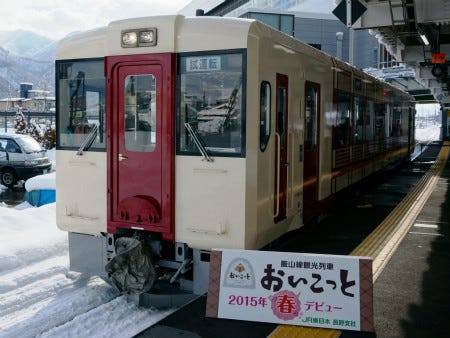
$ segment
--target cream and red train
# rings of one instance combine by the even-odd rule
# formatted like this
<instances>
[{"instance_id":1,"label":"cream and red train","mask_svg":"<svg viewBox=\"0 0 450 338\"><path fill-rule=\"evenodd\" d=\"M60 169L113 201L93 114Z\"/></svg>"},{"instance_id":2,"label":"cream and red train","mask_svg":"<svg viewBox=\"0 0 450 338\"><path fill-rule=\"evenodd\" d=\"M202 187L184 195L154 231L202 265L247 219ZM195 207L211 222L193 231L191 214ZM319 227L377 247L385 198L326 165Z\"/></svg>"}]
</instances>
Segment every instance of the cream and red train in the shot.
<instances>
[{"instance_id":1,"label":"cream and red train","mask_svg":"<svg viewBox=\"0 0 450 338\"><path fill-rule=\"evenodd\" d=\"M67 37L59 45L56 56L57 114L57 226L69 233L71 269L98 274L107 277L128 269L112 259L118 254L137 259L145 266L146 290L155 282L163 279L200 295L207 288L209 249L214 248L259 249L291 230L298 228L337 192L393 162L408 156L413 138L414 107L411 96L315 49L256 21L243 19L208 17L161 16L118 21L103 28ZM139 291L139 286L123 286L125 291Z\"/></svg>"}]
</instances>

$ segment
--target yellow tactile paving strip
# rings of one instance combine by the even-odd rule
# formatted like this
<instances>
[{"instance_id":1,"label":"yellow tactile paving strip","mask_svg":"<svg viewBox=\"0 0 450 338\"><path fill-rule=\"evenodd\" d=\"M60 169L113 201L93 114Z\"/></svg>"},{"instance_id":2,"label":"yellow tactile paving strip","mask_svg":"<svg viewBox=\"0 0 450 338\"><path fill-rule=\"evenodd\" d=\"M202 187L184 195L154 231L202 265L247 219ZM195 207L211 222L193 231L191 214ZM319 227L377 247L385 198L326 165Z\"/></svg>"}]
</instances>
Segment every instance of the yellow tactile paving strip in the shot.
<instances>
[{"instance_id":1,"label":"yellow tactile paving strip","mask_svg":"<svg viewBox=\"0 0 450 338\"><path fill-rule=\"evenodd\" d=\"M375 282L397 247L408 231L414 223L418 215L434 189L449 157L450 147L450 142L446 141L433 165L401 202L397 206L369 236L357 247L349 255L358 256L365 256L372 257L373 261L373 281ZM305 337L324 338L339 337L342 331L336 330L286 325L279 325L271 334L268 338L301 338Z\"/></svg>"}]
</instances>

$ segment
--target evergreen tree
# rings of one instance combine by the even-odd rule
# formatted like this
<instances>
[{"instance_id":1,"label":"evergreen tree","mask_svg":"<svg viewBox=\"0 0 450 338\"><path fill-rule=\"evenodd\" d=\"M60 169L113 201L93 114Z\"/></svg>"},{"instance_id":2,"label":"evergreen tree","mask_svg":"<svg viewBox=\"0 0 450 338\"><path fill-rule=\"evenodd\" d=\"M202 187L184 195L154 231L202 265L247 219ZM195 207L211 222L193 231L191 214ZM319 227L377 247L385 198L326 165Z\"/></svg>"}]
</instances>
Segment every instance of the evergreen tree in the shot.
<instances>
[{"instance_id":1,"label":"evergreen tree","mask_svg":"<svg viewBox=\"0 0 450 338\"><path fill-rule=\"evenodd\" d=\"M23 113L21 107L18 107L15 118L15 122L14 127L16 131L17 134L27 134L27 126L25 118Z\"/></svg>"},{"instance_id":2,"label":"evergreen tree","mask_svg":"<svg viewBox=\"0 0 450 338\"><path fill-rule=\"evenodd\" d=\"M47 120L45 130L43 135L41 144L43 147L47 149L51 149L55 147L56 141L56 132L54 128L52 128L50 121Z\"/></svg>"},{"instance_id":3,"label":"evergreen tree","mask_svg":"<svg viewBox=\"0 0 450 338\"><path fill-rule=\"evenodd\" d=\"M42 132L40 126L36 123L34 119L33 119L27 129L27 134L31 136L37 141L40 143L42 142Z\"/></svg>"}]
</instances>

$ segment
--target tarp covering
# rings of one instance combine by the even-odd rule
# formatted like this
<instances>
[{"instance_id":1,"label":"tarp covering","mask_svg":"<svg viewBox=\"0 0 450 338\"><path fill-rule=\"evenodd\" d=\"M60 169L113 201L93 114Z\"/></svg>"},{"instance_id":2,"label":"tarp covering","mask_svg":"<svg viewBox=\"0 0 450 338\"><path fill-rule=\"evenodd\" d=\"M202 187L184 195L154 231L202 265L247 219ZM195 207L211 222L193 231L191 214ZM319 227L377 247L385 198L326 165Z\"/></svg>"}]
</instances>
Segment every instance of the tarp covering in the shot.
<instances>
[{"instance_id":1,"label":"tarp covering","mask_svg":"<svg viewBox=\"0 0 450 338\"><path fill-rule=\"evenodd\" d=\"M149 251L144 247L142 242L135 238L122 237L116 240L116 255L105 267L106 271L111 275L111 282L113 286L117 288L120 292L129 294L146 292L150 290L155 280L155 271L151 261L151 256Z\"/></svg>"},{"instance_id":2,"label":"tarp covering","mask_svg":"<svg viewBox=\"0 0 450 338\"><path fill-rule=\"evenodd\" d=\"M55 202L56 198L56 191L54 190L34 190L32 191L28 191L25 193L24 200L36 207Z\"/></svg>"}]
</instances>

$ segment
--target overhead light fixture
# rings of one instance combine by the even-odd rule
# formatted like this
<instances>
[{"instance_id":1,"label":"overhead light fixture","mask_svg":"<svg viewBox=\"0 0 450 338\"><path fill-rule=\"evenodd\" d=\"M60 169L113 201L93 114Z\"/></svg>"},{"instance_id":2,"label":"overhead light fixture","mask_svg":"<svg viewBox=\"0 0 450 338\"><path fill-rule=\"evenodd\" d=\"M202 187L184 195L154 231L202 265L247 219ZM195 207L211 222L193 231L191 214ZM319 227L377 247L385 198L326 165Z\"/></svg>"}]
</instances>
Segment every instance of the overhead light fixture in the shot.
<instances>
[{"instance_id":1,"label":"overhead light fixture","mask_svg":"<svg viewBox=\"0 0 450 338\"><path fill-rule=\"evenodd\" d=\"M421 39L423 43L427 46L429 45L429 42L427 38L423 33L419 31L420 32L418 32Z\"/></svg>"}]
</instances>

